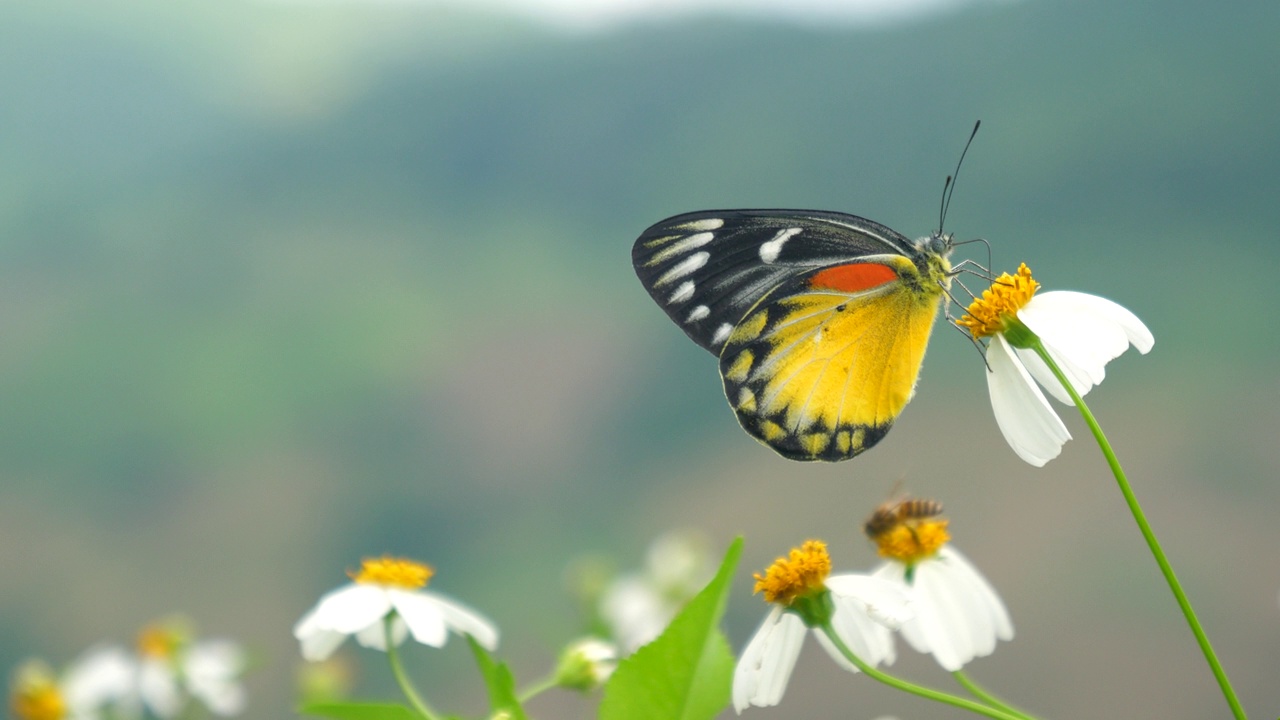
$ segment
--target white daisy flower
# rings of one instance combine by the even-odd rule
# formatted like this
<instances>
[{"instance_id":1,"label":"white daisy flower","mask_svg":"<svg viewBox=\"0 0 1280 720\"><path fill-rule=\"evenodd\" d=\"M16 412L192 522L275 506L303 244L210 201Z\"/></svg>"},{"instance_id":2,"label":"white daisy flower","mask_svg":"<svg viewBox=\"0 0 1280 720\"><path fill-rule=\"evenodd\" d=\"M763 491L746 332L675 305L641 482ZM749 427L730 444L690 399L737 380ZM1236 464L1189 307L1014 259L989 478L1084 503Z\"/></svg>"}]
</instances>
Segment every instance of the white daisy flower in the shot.
<instances>
[{"instance_id":1,"label":"white daisy flower","mask_svg":"<svg viewBox=\"0 0 1280 720\"><path fill-rule=\"evenodd\" d=\"M1022 459L1038 468L1057 456L1071 435L1044 396L1041 386L1062 403L1073 404L1071 397L1033 347L1036 337L1081 397L1105 378L1105 366L1132 345L1145 355L1155 343L1151 332L1132 312L1109 300L1080 292L1056 291L1034 295L1039 286L1024 263L1014 277L1003 273L981 297L975 299L957 325L967 328L974 339L990 337L987 355L989 392L996 420L1007 442Z\"/></svg>"},{"instance_id":2,"label":"white daisy flower","mask_svg":"<svg viewBox=\"0 0 1280 720\"><path fill-rule=\"evenodd\" d=\"M122 706L142 704L157 718L173 718L181 714L190 700L198 701L216 715L226 717L240 714L246 706L245 690L239 680L247 665L247 658L242 648L232 641L220 639L193 641L189 625L180 618L171 618L149 625L141 631L137 644L138 650L134 671L134 697L122 700Z\"/></svg>"},{"instance_id":3,"label":"white daisy flower","mask_svg":"<svg viewBox=\"0 0 1280 720\"><path fill-rule=\"evenodd\" d=\"M245 692L239 680L246 666L246 657L237 644L224 640L191 641L188 625L179 619L169 619L146 627L140 634L136 654L118 646L98 646L87 651L67 668L56 687L65 713L49 717L71 720L97 720L104 717L123 719L149 716L164 719L178 717L192 700L204 704L213 714L226 717L239 714L245 707Z\"/></svg>"},{"instance_id":4,"label":"white daisy flower","mask_svg":"<svg viewBox=\"0 0 1280 720\"><path fill-rule=\"evenodd\" d=\"M498 631L490 621L470 608L437 594L422 589L434 573L430 567L407 559L385 557L364 559L360 572L351 573L354 582L330 592L294 626L293 634L300 641L303 658L313 661L325 660L351 634L362 646L386 651L385 618L392 617L391 640L398 646L409 634L419 643L440 648L446 643L448 631L470 636L491 652L498 644Z\"/></svg>"},{"instance_id":5,"label":"white daisy flower","mask_svg":"<svg viewBox=\"0 0 1280 720\"><path fill-rule=\"evenodd\" d=\"M135 716L139 711L137 696L137 660L120 646L98 646L88 650L69 665L63 674L61 688L67 707L67 717L71 720L94 720L102 715L105 708L112 707L118 708L112 715ZM122 706L128 707L130 711L125 713Z\"/></svg>"},{"instance_id":6,"label":"white daisy flower","mask_svg":"<svg viewBox=\"0 0 1280 720\"><path fill-rule=\"evenodd\" d=\"M625 655L629 654L659 636L682 606L710 580L715 570L703 540L689 533L673 532L661 536L649 546L643 571L620 576L603 591L599 603L599 613Z\"/></svg>"},{"instance_id":7,"label":"white daisy flower","mask_svg":"<svg viewBox=\"0 0 1280 720\"><path fill-rule=\"evenodd\" d=\"M756 574L756 592L764 592L766 601L775 604L745 648L735 668L732 689L733 706L739 714L749 706L765 707L777 705L781 700L797 660L807 628L811 627L820 644L841 667L854 672L859 671L836 647L819 626L829 611L830 626L843 643L861 660L872 666L893 663L895 656L890 630L911 617L907 594L900 585L864 575L850 574L830 576L830 559L823 542L811 540L792 550L788 558L778 558L763 575Z\"/></svg>"},{"instance_id":8,"label":"white daisy flower","mask_svg":"<svg viewBox=\"0 0 1280 720\"><path fill-rule=\"evenodd\" d=\"M1007 610L992 587L963 555L948 545L947 520L941 518L942 504L929 500L914 499L889 503L878 508L866 525L867 534L877 545L879 554L888 560L872 575L909 589L914 616L901 624L900 631L909 644L919 652L932 654L940 665L949 672L957 671L974 658L987 656L993 652L998 640L1012 640L1014 632Z\"/></svg>"}]
</instances>

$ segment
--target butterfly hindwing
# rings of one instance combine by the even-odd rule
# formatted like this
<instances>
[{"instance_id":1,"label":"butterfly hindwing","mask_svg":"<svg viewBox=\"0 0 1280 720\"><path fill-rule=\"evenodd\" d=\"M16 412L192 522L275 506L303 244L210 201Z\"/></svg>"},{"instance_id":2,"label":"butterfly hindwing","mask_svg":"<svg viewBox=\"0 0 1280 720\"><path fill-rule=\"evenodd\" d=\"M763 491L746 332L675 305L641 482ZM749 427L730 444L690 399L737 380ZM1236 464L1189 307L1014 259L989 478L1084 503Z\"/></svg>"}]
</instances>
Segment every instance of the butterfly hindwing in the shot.
<instances>
[{"instance_id":1,"label":"butterfly hindwing","mask_svg":"<svg viewBox=\"0 0 1280 720\"><path fill-rule=\"evenodd\" d=\"M792 279L761 300L730 334L721 356L720 367L726 395L744 429L785 457L798 460L841 460L855 456L881 440L912 395L938 305L936 292L918 292L897 274L914 272L909 259L901 258L886 264L862 262L830 267Z\"/></svg>"},{"instance_id":2,"label":"butterfly hindwing","mask_svg":"<svg viewBox=\"0 0 1280 720\"><path fill-rule=\"evenodd\" d=\"M633 245L633 263L639 279L656 302L692 340L718 356L729 333L760 299L800 272L866 257L912 254L914 245L908 238L880 224L856 216L825 211L781 210L726 210L689 213L668 218L647 229Z\"/></svg>"}]
</instances>

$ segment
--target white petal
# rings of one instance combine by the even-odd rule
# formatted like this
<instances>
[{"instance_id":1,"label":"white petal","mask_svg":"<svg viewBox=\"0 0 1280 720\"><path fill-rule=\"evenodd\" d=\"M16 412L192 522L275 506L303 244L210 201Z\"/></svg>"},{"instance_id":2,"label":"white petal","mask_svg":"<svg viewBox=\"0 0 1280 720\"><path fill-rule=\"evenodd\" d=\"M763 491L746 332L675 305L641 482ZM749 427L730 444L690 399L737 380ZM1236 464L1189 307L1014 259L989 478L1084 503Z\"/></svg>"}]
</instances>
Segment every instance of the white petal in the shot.
<instances>
[{"instance_id":1,"label":"white petal","mask_svg":"<svg viewBox=\"0 0 1280 720\"><path fill-rule=\"evenodd\" d=\"M1007 640L1013 638L1013 628L1004 605L986 580L959 552L948 546L940 551L936 557L922 562L915 567L912 586L917 616L902 627L904 638L917 650L932 654L944 669L954 672L976 657L988 656L994 649L998 639Z\"/></svg>"},{"instance_id":2,"label":"white petal","mask_svg":"<svg viewBox=\"0 0 1280 720\"><path fill-rule=\"evenodd\" d=\"M309 661L316 662L326 660L346 638L346 634L330 630L309 629L309 632L299 636L302 657Z\"/></svg>"},{"instance_id":3,"label":"white petal","mask_svg":"<svg viewBox=\"0 0 1280 720\"><path fill-rule=\"evenodd\" d=\"M1018 318L1039 336L1051 356L1067 376L1078 393L1083 396L1104 379L1106 364L1120 355L1132 344L1144 353L1150 350L1154 341L1150 332L1140 320L1125 308L1098 296L1068 291L1055 291L1038 295L1018 312ZM1031 351L1019 351L1032 375L1056 397L1070 405L1069 397L1045 366L1026 360Z\"/></svg>"},{"instance_id":4,"label":"white petal","mask_svg":"<svg viewBox=\"0 0 1280 720\"><path fill-rule=\"evenodd\" d=\"M901 625L894 629L901 630L901 626L911 621L916 615L914 592L906 582L906 569L903 564L896 562L886 562L870 574L874 577L887 581L902 589L907 595L909 600L910 616L902 621ZM886 649L884 661L885 664L892 664L895 659L895 652L891 638Z\"/></svg>"},{"instance_id":5,"label":"white petal","mask_svg":"<svg viewBox=\"0 0 1280 720\"><path fill-rule=\"evenodd\" d=\"M908 586L906 578L906 566L898 562L886 562L873 572L874 576L901 584L908 589L912 597L913 618L904 623L900 630L903 636L913 648L922 653L929 653L933 650L931 641L936 634L945 641L947 637L937 630L938 623L936 606L928 601L928 596L922 596L917 586L919 580L918 567L917 572L913 577L914 583ZM944 651L949 657L955 654L950 648L950 644L944 644Z\"/></svg>"},{"instance_id":6,"label":"white petal","mask_svg":"<svg viewBox=\"0 0 1280 720\"><path fill-rule=\"evenodd\" d=\"M806 629L800 618L775 606L745 648L735 668L732 693L735 710L739 714L749 706L765 707L777 705L782 697L798 657Z\"/></svg>"},{"instance_id":7,"label":"white petal","mask_svg":"<svg viewBox=\"0 0 1280 720\"><path fill-rule=\"evenodd\" d=\"M969 587L972 595L983 609L990 616L996 637L1001 640L1010 641L1014 636L1014 630L1007 609L995 590L985 578L959 550L948 544L938 552L937 559L951 567L955 576L963 579Z\"/></svg>"},{"instance_id":8,"label":"white petal","mask_svg":"<svg viewBox=\"0 0 1280 720\"><path fill-rule=\"evenodd\" d=\"M198 685L193 682L190 686L191 693L207 706L210 712L219 716L226 717L237 715L243 712L247 703L246 691L240 683L234 682L219 681L202 683Z\"/></svg>"},{"instance_id":9,"label":"white petal","mask_svg":"<svg viewBox=\"0 0 1280 720\"><path fill-rule=\"evenodd\" d=\"M668 607L668 603L652 588L651 584L638 575L626 575L610 584L601 597L600 612L603 619L624 651L628 654L658 637L672 618L673 610Z\"/></svg>"},{"instance_id":10,"label":"white petal","mask_svg":"<svg viewBox=\"0 0 1280 720\"><path fill-rule=\"evenodd\" d=\"M962 661L966 663L976 657L982 657L988 655L994 650L996 642L992 618L982 598L973 592L966 577L956 572L954 567L938 556L928 562L931 579L936 579L938 587L949 593L949 601L953 604L957 625L953 630L953 634L965 636L966 658Z\"/></svg>"},{"instance_id":11,"label":"white petal","mask_svg":"<svg viewBox=\"0 0 1280 720\"><path fill-rule=\"evenodd\" d=\"M98 646L87 651L68 668L61 683L61 688L69 708L74 713L85 713L117 700L133 692L135 687L137 669L135 663L122 648Z\"/></svg>"},{"instance_id":12,"label":"white petal","mask_svg":"<svg viewBox=\"0 0 1280 720\"><path fill-rule=\"evenodd\" d=\"M381 651L386 651L387 647L386 640L386 628L384 622L381 621L360 631L355 634L356 641L362 646ZM397 647L403 643L408 634L407 626L401 617L397 616L391 620L391 640Z\"/></svg>"},{"instance_id":13,"label":"white petal","mask_svg":"<svg viewBox=\"0 0 1280 720\"><path fill-rule=\"evenodd\" d=\"M915 567L912 584L914 604L916 611L915 617L903 625L901 631L904 638L919 652L932 654L937 662L947 671L959 670L972 655L970 639L963 625L963 616L958 612L945 589L941 587L935 574L924 562Z\"/></svg>"},{"instance_id":14,"label":"white petal","mask_svg":"<svg viewBox=\"0 0 1280 720\"><path fill-rule=\"evenodd\" d=\"M1035 351L1024 348L1011 348L1031 377L1058 401L1074 407L1074 402L1070 395L1044 361ZM1082 395L1092 388L1094 381L1089 374L1067 360L1050 348L1046 348L1055 362L1071 383L1076 392Z\"/></svg>"},{"instance_id":15,"label":"white petal","mask_svg":"<svg viewBox=\"0 0 1280 720\"><path fill-rule=\"evenodd\" d=\"M828 577L824 584L833 594L851 599L856 600L871 618L893 629L912 616L912 612L908 595L899 583L868 575L858 574L843 574Z\"/></svg>"},{"instance_id":16,"label":"white petal","mask_svg":"<svg viewBox=\"0 0 1280 720\"><path fill-rule=\"evenodd\" d=\"M330 630L351 635L379 622L393 608L387 592L383 587L367 584L351 584L334 590L323 596L313 611L299 621L294 630L295 638L316 630Z\"/></svg>"},{"instance_id":17,"label":"white petal","mask_svg":"<svg viewBox=\"0 0 1280 720\"><path fill-rule=\"evenodd\" d=\"M1037 304L1041 306L1070 307L1072 311L1090 315L1098 325L1109 324L1118 327L1133 346L1142 354L1148 353L1154 345L1154 338L1151 332L1139 318L1126 308L1110 300L1094 295L1072 291L1050 291L1036 296L1027 306ZM1123 352L1125 348L1119 348L1117 354Z\"/></svg>"},{"instance_id":18,"label":"white petal","mask_svg":"<svg viewBox=\"0 0 1280 720\"><path fill-rule=\"evenodd\" d=\"M244 651L237 643L229 640L207 640L196 643L188 650L184 663L184 670L188 679L199 677L218 678L234 678L242 673L247 663Z\"/></svg>"},{"instance_id":19,"label":"white petal","mask_svg":"<svg viewBox=\"0 0 1280 720\"><path fill-rule=\"evenodd\" d=\"M890 664L895 660L891 633L889 629L868 616L865 606L860 601L832 593L834 610L831 621L832 627L836 634L850 651L861 660L873 666L883 663ZM814 629L820 643L836 663L853 673L859 670L835 646L823 632Z\"/></svg>"},{"instance_id":20,"label":"white petal","mask_svg":"<svg viewBox=\"0 0 1280 720\"><path fill-rule=\"evenodd\" d=\"M237 644L227 640L208 640L193 645L185 658L184 671L187 686L191 694L202 702L215 714L226 717L238 714L243 711L246 701L245 691L237 679L246 667L246 659L243 649Z\"/></svg>"},{"instance_id":21,"label":"white petal","mask_svg":"<svg viewBox=\"0 0 1280 720\"><path fill-rule=\"evenodd\" d=\"M438 594L426 592L420 593L430 597L443 614L446 625L456 632L471 636L485 649L492 651L497 648L499 636L496 626L487 618L466 606Z\"/></svg>"},{"instance_id":22,"label":"white petal","mask_svg":"<svg viewBox=\"0 0 1280 720\"><path fill-rule=\"evenodd\" d=\"M397 613L417 642L434 647L442 647L447 641L447 630L443 613L434 599L421 593L402 590L391 590L389 595Z\"/></svg>"},{"instance_id":23,"label":"white petal","mask_svg":"<svg viewBox=\"0 0 1280 720\"><path fill-rule=\"evenodd\" d=\"M138 678L138 690L144 703L154 715L162 719L175 717L181 709L182 702L177 685L176 677L163 661L155 660L146 660L141 663Z\"/></svg>"},{"instance_id":24,"label":"white petal","mask_svg":"<svg viewBox=\"0 0 1280 720\"><path fill-rule=\"evenodd\" d=\"M993 337L988 347L987 359L990 369L987 374L989 393L996 421L1007 442L1019 457L1038 468L1059 455L1062 445L1072 437L1001 334Z\"/></svg>"}]
</instances>

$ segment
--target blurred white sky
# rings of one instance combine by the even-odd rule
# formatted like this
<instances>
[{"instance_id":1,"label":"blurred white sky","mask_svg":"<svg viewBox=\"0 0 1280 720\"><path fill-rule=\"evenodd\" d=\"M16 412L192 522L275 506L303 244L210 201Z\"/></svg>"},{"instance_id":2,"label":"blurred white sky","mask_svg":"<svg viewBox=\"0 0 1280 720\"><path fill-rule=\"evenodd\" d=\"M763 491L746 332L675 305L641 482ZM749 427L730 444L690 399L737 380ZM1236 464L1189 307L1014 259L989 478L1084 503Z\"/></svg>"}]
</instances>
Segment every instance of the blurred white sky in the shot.
<instances>
[{"instance_id":1,"label":"blurred white sky","mask_svg":"<svg viewBox=\"0 0 1280 720\"><path fill-rule=\"evenodd\" d=\"M584 29L608 27L629 21L657 19L712 12L752 17L770 17L810 24L842 23L861 24L893 22L987 0L344 0L349 2L374 1L431 4L520 14L561 26Z\"/></svg>"}]
</instances>

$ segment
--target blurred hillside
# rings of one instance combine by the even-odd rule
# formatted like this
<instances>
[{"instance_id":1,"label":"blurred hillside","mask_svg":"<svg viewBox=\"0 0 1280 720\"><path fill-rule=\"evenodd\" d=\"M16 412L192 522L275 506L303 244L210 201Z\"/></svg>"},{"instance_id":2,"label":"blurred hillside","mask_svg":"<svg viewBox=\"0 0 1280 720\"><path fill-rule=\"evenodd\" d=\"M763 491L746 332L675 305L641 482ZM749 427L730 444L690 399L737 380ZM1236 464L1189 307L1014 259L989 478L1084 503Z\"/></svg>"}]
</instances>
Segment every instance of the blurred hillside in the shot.
<instances>
[{"instance_id":1,"label":"blurred hillside","mask_svg":"<svg viewBox=\"0 0 1280 720\"><path fill-rule=\"evenodd\" d=\"M1275 561L1280 384L1274 373L1280 213L1280 87L1274 82L1280 9L1275 3L1033 2L991 4L891 27L814 29L713 17L570 36L504 18L385 4L53 0L0 4L0 571L0 668L35 654L60 663L99 639L126 641L143 621L185 609L209 631L251 640L264 662L252 684L252 718L285 715L297 653L288 627L365 554L404 553L438 565L437 586L493 614L516 671L532 677L579 622L561 587L560 566L577 553L603 550L635 563L648 539L672 526L698 526L722 544L744 532L748 573L808 536L843 544L845 568L873 562L856 529L897 479L948 504L958 542L1006 596L1020 636L974 670L991 687L1047 717L1221 717L1220 700L1078 420L1067 418L1077 440L1044 471L1019 465L991 421L978 357L956 332L940 325L914 402L875 452L836 467L797 466L775 458L736 428L710 359L652 307L629 267L630 242L650 223L682 211L721 207L811 207L863 214L915 237L934 228L940 191L975 118L984 126L968 156L947 224L960 238L987 237L999 270L1027 261L1047 286L1103 293L1138 312L1158 338L1151 356L1120 359L1094 401L1248 708L1262 717L1279 713L1280 569ZM856 696L870 716L953 717L846 678L809 656L778 717L822 717ZM761 611L744 584L729 630L739 645ZM454 648L410 660L438 674L468 658ZM545 716L587 716L583 704L545 705ZM905 671L937 672L908 656Z\"/></svg>"}]
</instances>

